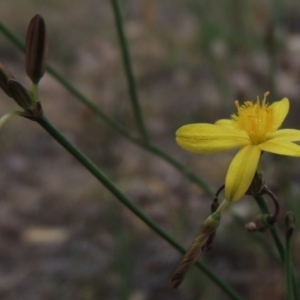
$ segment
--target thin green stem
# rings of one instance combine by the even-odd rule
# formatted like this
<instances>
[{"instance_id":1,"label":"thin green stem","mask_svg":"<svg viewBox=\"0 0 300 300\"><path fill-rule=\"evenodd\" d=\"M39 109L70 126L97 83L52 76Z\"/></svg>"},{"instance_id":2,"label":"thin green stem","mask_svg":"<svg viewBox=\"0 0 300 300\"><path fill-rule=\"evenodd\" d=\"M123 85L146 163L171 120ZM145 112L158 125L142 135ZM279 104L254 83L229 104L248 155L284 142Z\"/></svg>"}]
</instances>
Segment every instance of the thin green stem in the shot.
<instances>
[{"instance_id":1,"label":"thin green stem","mask_svg":"<svg viewBox=\"0 0 300 300\"><path fill-rule=\"evenodd\" d=\"M162 238L166 241L172 246L180 252L184 254L187 251L176 241L133 203L107 178L105 174L100 171L94 164L59 132L43 115L36 120L43 128L75 158L98 179L115 197ZM241 300L240 296L230 287L225 283L218 277L207 267L203 263L197 262L196 266L203 272L217 285L232 299L237 300Z\"/></svg>"},{"instance_id":2,"label":"thin green stem","mask_svg":"<svg viewBox=\"0 0 300 300\"><path fill-rule=\"evenodd\" d=\"M0 30L8 39L12 41L14 45L18 47L22 52L25 52L25 44L14 34L1 22L0 23Z\"/></svg>"},{"instance_id":3,"label":"thin green stem","mask_svg":"<svg viewBox=\"0 0 300 300\"><path fill-rule=\"evenodd\" d=\"M38 84L34 83L32 85L32 92L33 98L35 102L38 102L39 98L38 88Z\"/></svg>"},{"instance_id":4,"label":"thin green stem","mask_svg":"<svg viewBox=\"0 0 300 300\"><path fill-rule=\"evenodd\" d=\"M133 70L128 48L128 44L125 36L123 22L118 0L111 0L111 4L113 9L115 20L118 35L119 39L122 56L123 63L127 81L128 87L136 121L141 134L145 141L149 141L149 138L143 118L138 98L134 75L133 74Z\"/></svg>"},{"instance_id":5,"label":"thin green stem","mask_svg":"<svg viewBox=\"0 0 300 300\"><path fill-rule=\"evenodd\" d=\"M213 212L211 216L216 217L214 218L218 218L220 219L222 213L230 203L225 199L220 203L220 204L217 209Z\"/></svg>"},{"instance_id":6,"label":"thin green stem","mask_svg":"<svg viewBox=\"0 0 300 300\"><path fill-rule=\"evenodd\" d=\"M282 240L281 241L280 236L278 228L276 224L275 224L271 227L270 231L276 246L279 254L282 261L284 261L284 256L285 251ZM270 211L265 201L263 196L255 196L256 201L262 212L262 213L266 214L270 214Z\"/></svg>"},{"instance_id":7,"label":"thin green stem","mask_svg":"<svg viewBox=\"0 0 300 300\"><path fill-rule=\"evenodd\" d=\"M283 263L285 263L286 255L286 250L280 237L278 228L276 224L274 224L270 229L270 231L278 251L281 259ZM255 199L263 214L270 214L270 211L266 202L263 196L254 196ZM293 292L295 299L298 299L298 290L297 285L298 287L296 275L293 269L291 272L292 282Z\"/></svg>"},{"instance_id":8,"label":"thin green stem","mask_svg":"<svg viewBox=\"0 0 300 300\"><path fill-rule=\"evenodd\" d=\"M286 235L286 241L285 260L285 271L286 279L287 295L287 299L290 300L295 300L294 296L293 281L293 272L291 262L291 235L287 234Z\"/></svg>"}]
</instances>

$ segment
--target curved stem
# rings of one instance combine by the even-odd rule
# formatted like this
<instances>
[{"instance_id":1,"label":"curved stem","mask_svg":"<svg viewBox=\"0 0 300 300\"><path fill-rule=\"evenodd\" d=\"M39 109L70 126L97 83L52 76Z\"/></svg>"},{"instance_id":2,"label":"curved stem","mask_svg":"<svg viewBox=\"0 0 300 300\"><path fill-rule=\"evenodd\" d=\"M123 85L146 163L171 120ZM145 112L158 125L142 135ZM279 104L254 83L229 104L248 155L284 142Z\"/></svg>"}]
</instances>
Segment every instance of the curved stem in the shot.
<instances>
[{"instance_id":1,"label":"curved stem","mask_svg":"<svg viewBox=\"0 0 300 300\"><path fill-rule=\"evenodd\" d=\"M124 33L122 17L119 5L117 0L111 0L111 4L113 9L117 31L119 39L122 56L123 63L127 81L131 101L138 127L142 136L145 141L148 141L149 139L148 133L145 126L140 106L137 94L137 90L133 73L131 60L130 58L127 41Z\"/></svg>"},{"instance_id":2,"label":"curved stem","mask_svg":"<svg viewBox=\"0 0 300 300\"><path fill-rule=\"evenodd\" d=\"M271 198L274 204L275 209L274 214L273 213L270 217L272 222L275 223L277 220L277 218L279 214L280 209L278 200L276 196L269 188L265 187L264 192L265 193Z\"/></svg>"},{"instance_id":3,"label":"curved stem","mask_svg":"<svg viewBox=\"0 0 300 300\"><path fill-rule=\"evenodd\" d=\"M44 116L43 116L36 119L37 123L38 123L59 143L73 156L87 169L112 193L115 197L162 238L166 241L172 246L180 252L184 254L186 251L183 247L161 228L150 218L133 203L107 178L105 174L100 171L92 162L61 134ZM218 277L207 267L203 264L197 261L196 266L202 271L217 285L232 299L237 300L241 300L240 296L230 287L225 283Z\"/></svg>"},{"instance_id":4,"label":"curved stem","mask_svg":"<svg viewBox=\"0 0 300 300\"><path fill-rule=\"evenodd\" d=\"M294 296L293 283L293 272L291 264L291 235L286 234L286 242L285 261L285 270L286 280L287 294L288 300L295 300Z\"/></svg>"}]
</instances>

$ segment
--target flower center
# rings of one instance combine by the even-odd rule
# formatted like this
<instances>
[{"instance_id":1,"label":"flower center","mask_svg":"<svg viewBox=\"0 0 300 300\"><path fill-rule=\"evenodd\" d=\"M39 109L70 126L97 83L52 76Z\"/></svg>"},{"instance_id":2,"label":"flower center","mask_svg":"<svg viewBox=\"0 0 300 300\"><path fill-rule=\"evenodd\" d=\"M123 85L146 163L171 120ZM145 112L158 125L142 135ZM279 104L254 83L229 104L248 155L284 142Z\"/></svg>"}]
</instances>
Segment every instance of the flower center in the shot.
<instances>
[{"instance_id":1,"label":"flower center","mask_svg":"<svg viewBox=\"0 0 300 300\"><path fill-rule=\"evenodd\" d=\"M269 134L274 132L277 128L274 128L274 111L272 107L268 106L268 103L266 103L266 98L269 94L269 92L265 92L262 102L260 101L258 96L256 103L249 101L244 102L244 104L240 106L238 100L235 101L235 105L237 109L237 114L233 114L231 117L236 123L238 129L246 131L252 141L253 144L256 145L266 141Z\"/></svg>"}]
</instances>

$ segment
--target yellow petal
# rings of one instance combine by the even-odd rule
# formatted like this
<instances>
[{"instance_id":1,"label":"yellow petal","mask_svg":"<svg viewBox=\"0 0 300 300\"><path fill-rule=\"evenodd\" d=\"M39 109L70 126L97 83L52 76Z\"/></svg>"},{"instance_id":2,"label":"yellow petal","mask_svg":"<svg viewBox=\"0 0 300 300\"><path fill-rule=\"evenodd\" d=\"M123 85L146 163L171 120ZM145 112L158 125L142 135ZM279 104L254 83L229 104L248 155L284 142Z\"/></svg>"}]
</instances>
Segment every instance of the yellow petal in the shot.
<instances>
[{"instance_id":1,"label":"yellow petal","mask_svg":"<svg viewBox=\"0 0 300 300\"><path fill-rule=\"evenodd\" d=\"M247 191L252 181L255 174L260 157L261 150L255 145L249 145L242 148L236 155L230 165L226 176L225 185L225 197L228 202L234 202L239 200Z\"/></svg>"},{"instance_id":2,"label":"yellow petal","mask_svg":"<svg viewBox=\"0 0 300 300\"><path fill-rule=\"evenodd\" d=\"M221 152L240 147L250 144L250 140L248 136L245 132L231 129L232 128L223 127L211 124L192 124L183 126L177 130L176 135L176 140L179 146L189 151L202 154L209 154Z\"/></svg>"},{"instance_id":3,"label":"yellow petal","mask_svg":"<svg viewBox=\"0 0 300 300\"><path fill-rule=\"evenodd\" d=\"M282 100L274 102L271 106L269 107L273 109L274 117L274 123L273 125L275 129L279 128L283 122L287 115L289 110L289 102L288 98L283 98Z\"/></svg>"},{"instance_id":4,"label":"yellow petal","mask_svg":"<svg viewBox=\"0 0 300 300\"><path fill-rule=\"evenodd\" d=\"M269 140L277 140L291 142L300 141L300 130L292 129L280 129L282 130L278 130L273 134L269 137Z\"/></svg>"},{"instance_id":5,"label":"yellow petal","mask_svg":"<svg viewBox=\"0 0 300 300\"><path fill-rule=\"evenodd\" d=\"M299 157L300 157L300 146L294 143L280 140L281 139L275 140L277 139L272 139L264 143L258 145L258 146L261 150L277 154L290 156Z\"/></svg>"},{"instance_id":6,"label":"yellow petal","mask_svg":"<svg viewBox=\"0 0 300 300\"><path fill-rule=\"evenodd\" d=\"M215 125L227 127L229 127L233 129L237 128L234 126L236 122L230 119L221 119L219 120L216 122L215 121Z\"/></svg>"}]
</instances>

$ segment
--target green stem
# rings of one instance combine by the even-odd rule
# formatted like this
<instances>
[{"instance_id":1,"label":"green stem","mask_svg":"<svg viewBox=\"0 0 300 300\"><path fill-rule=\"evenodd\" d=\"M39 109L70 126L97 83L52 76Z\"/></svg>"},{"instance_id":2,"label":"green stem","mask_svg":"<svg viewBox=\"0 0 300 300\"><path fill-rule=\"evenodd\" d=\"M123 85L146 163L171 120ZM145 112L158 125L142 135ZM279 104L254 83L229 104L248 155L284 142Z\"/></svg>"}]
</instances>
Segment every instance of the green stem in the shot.
<instances>
[{"instance_id":1,"label":"green stem","mask_svg":"<svg viewBox=\"0 0 300 300\"><path fill-rule=\"evenodd\" d=\"M133 73L131 60L130 58L127 41L124 33L122 17L119 5L117 0L111 0L111 4L113 9L120 45L125 73L126 75L128 87L133 108L138 127L142 136L147 142L149 139L148 133L145 126L137 94L137 90Z\"/></svg>"},{"instance_id":2,"label":"green stem","mask_svg":"<svg viewBox=\"0 0 300 300\"><path fill-rule=\"evenodd\" d=\"M230 203L226 201L228 200L224 199L218 207L212 214L211 216L212 216L217 219L220 219L222 213L225 209Z\"/></svg>"},{"instance_id":3,"label":"green stem","mask_svg":"<svg viewBox=\"0 0 300 300\"><path fill-rule=\"evenodd\" d=\"M270 229L270 231L278 251L281 259L285 264L286 252L286 250L280 237L278 228L276 224L274 224ZM262 213L266 214L270 214L270 211L267 205L263 196L255 196L256 201L262 212ZM292 271L291 271L293 290L293 292L295 299L298 299L298 295L297 280L294 270Z\"/></svg>"},{"instance_id":4,"label":"green stem","mask_svg":"<svg viewBox=\"0 0 300 300\"><path fill-rule=\"evenodd\" d=\"M44 116L42 116L36 120L44 129L74 157L97 178L115 197L138 217L145 223L155 232L172 246L180 252L184 254L187 251L176 241L167 233L162 229L150 218L143 212L122 193L92 162L61 134ZM197 261L196 266L203 272L217 285L232 299L237 300L241 300L240 296L230 287L225 283L218 277L207 267L201 263Z\"/></svg>"},{"instance_id":5,"label":"green stem","mask_svg":"<svg viewBox=\"0 0 300 300\"><path fill-rule=\"evenodd\" d=\"M8 39L12 41L14 45L18 47L22 52L25 52L25 44L14 34L1 22L0 23L0 30Z\"/></svg>"},{"instance_id":6,"label":"green stem","mask_svg":"<svg viewBox=\"0 0 300 300\"><path fill-rule=\"evenodd\" d=\"M33 98L35 102L38 102L39 98L38 88L38 84L33 83L32 86L32 90Z\"/></svg>"},{"instance_id":7,"label":"green stem","mask_svg":"<svg viewBox=\"0 0 300 300\"><path fill-rule=\"evenodd\" d=\"M284 261L284 254L285 252L283 244L280 238L279 232L278 228L276 224L275 224L271 227L270 231L276 246L280 256L281 260ZM261 210L263 214L270 214L270 211L265 201L263 196L255 196L257 203Z\"/></svg>"},{"instance_id":8,"label":"green stem","mask_svg":"<svg viewBox=\"0 0 300 300\"><path fill-rule=\"evenodd\" d=\"M286 283L288 300L294 300L293 280L293 272L291 264L291 235L286 234L286 241L285 260L285 267Z\"/></svg>"}]
</instances>

